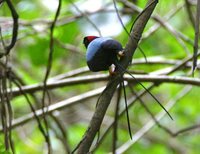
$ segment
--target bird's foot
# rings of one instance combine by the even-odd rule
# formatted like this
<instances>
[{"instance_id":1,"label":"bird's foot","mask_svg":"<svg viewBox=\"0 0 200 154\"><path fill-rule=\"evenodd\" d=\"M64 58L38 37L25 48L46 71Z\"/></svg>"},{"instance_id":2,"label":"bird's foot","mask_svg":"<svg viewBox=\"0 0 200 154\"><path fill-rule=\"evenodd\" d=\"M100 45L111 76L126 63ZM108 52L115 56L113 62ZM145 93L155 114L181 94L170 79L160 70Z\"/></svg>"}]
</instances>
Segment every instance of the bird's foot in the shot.
<instances>
[{"instance_id":1,"label":"bird's foot","mask_svg":"<svg viewBox=\"0 0 200 154\"><path fill-rule=\"evenodd\" d=\"M115 71L116 67L113 63L109 68L109 72L110 76L113 76L117 74L116 69Z\"/></svg>"},{"instance_id":2,"label":"bird's foot","mask_svg":"<svg viewBox=\"0 0 200 154\"><path fill-rule=\"evenodd\" d=\"M123 58L125 54L124 50L122 50L118 52L118 56L121 58L122 56Z\"/></svg>"}]
</instances>

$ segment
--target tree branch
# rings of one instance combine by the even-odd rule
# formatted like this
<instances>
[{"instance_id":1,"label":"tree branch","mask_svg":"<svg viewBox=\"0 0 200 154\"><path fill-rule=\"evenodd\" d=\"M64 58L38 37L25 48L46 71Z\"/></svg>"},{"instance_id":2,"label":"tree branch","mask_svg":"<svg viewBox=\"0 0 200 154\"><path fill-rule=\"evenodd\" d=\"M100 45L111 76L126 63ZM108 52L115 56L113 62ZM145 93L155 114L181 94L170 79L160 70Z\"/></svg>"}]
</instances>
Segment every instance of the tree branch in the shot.
<instances>
[{"instance_id":1,"label":"tree branch","mask_svg":"<svg viewBox=\"0 0 200 154\"><path fill-rule=\"evenodd\" d=\"M192 70L194 74L194 70L196 69L197 63L197 57L199 42L198 44L199 38L199 30L200 26L199 28L200 22L200 0L197 0L197 5L196 14L195 29L195 35L193 49L193 65Z\"/></svg>"},{"instance_id":2,"label":"tree branch","mask_svg":"<svg viewBox=\"0 0 200 154\"><path fill-rule=\"evenodd\" d=\"M0 55L0 58L5 55L7 55L11 52L10 51L14 46L17 40L18 30L18 15L11 1L9 0L5 0L11 12L13 21L13 26L12 37L11 41L9 45L5 47L6 52Z\"/></svg>"},{"instance_id":3,"label":"tree branch","mask_svg":"<svg viewBox=\"0 0 200 154\"><path fill-rule=\"evenodd\" d=\"M135 143L143 136L155 125L155 122L152 118L151 120L147 122L144 126L133 135L133 139L128 141L125 143L115 151L117 151L117 154L119 153L121 153L119 154L124 153ZM165 105L165 108L169 111L174 105L179 100L183 97L190 91L192 87L191 86L187 86L182 90L171 100ZM157 121L159 121L165 116L166 112L162 110L162 111L159 112L155 117Z\"/></svg>"},{"instance_id":4,"label":"tree branch","mask_svg":"<svg viewBox=\"0 0 200 154\"><path fill-rule=\"evenodd\" d=\"M79 144L78 150L78 154L84 154L89 152L92 143L96 135L96 134L99 130L105 114L109 105L116 88L120 81L120 74L113 79L109 82L107 87L102 94L100 98L95 112L92 118L89 126L82 140ZM120 62L123 67L127 68L130 63L132 59L132 57L137 47L137 45L141 37L143 31L152 13L155 8L158 1L150 0L149 0L147 4L148 8L143 12L135 23L135 24L131 32L129 40L125 48L125 54L124 58Z\"/></svg>"},{"instance_id":5,"label":"tree branch","mask_svg":"<svg viewBox=\"0 0 200 154\"><path fill-rule=\"evenodd\" d=\"M176 76L158 75L134 75L134 76L138 81L143 82L163 83L167 83L184 84L188 84L196 86L200 86L200 79L198 78L187 77L181 76ZM52 82L47 82L46 88L49 90L66 86L91 83L97 82L106 81L109 79L109 76L105 74L101 74L97 75L91 75L80 77L74 77L61 80ZM32 85L24 86L21 87L25 94L26 93L32 93L43 90L43 85L42 83L40 84L36 84ZM12 90L12 94L13 96L17 96L21 94L19 88L13 88ZM135 79L134 79L128 75L124 75L124 80L126 80L130 82L135 82ZM10 91L9 89L8 92Z\"/></svg>"},{"instance_id":6,"label":"tree branch","mask_svg":"<svg viewBox=\"0 0 200 154\"><path fill-rule=\"evenodd\" d=\"M48 105L48 110L46 109L44 109L46 115L47 114L52 113L54 111L63 109L68 107L77 103L85 100L96 96L100 94L103 90L106 87L103 87L87 92L84 93L70 98L56 103L49 106ZM26 123L34 119L34 113L35 115L35 116L40 117L43 115L42 109L39 109L35 111L35 113L33 112L29 114L23 116L14 120L13 120L11 128L8 129L12 129L16 127ZM1 125L0 128L0 133L2 133L3 129Z\"/></svg>"}]
</instances>

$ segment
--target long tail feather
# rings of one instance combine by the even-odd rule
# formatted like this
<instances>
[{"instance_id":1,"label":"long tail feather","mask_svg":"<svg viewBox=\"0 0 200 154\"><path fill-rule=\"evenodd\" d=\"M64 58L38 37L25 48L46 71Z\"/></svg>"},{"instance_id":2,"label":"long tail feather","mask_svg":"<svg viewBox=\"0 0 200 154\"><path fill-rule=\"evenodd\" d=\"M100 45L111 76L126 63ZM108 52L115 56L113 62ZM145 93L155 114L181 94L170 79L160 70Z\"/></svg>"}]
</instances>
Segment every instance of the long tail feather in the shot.
<instances>
[{"instance_id":1,"label":"long tail feather","mask_svg":"<svg viewBox=\"0 0 200 154\"><path fill-rule=\"evenodd\" d=\"M161 103L147 88L140 82L128 71L124 68L123 69L123 65L122 67L119 63L116 63L116 64L122 71L127 73L133 78L134 78L137 83L144 88L147 92L160 106L168 115L172 120L173 120L172 116L170 114Z\"/></svg>"},{"instance_id":2,"label":"long tail feather","mask_svg":"<svg viewBox=\"0 0 200 154\"><path fill-rule=\"evenodd\" d=\"M124 83L123 76L121 76L122 82L121 80L120 86L122 86L124 95L125 102L126 114L128 128L129 134L132 141L132 137L131 128L129 115L128 108L127 100L125 87Z\"/></svg>"}]
</instances>

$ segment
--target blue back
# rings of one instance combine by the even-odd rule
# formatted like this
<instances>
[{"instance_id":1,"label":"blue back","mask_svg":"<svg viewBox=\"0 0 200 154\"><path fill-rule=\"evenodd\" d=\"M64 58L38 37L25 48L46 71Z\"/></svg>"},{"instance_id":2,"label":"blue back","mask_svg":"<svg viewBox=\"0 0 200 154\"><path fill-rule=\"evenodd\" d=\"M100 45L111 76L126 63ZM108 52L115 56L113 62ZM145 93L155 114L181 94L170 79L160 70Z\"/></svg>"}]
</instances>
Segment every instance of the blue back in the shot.
<instances>
[{"instance_id":1,"label":"blue back","mask_svg":"<svg viewBox=\"0 0 200 154\"><path fill-rule=\"evenodd\" d=\"M86 56L86 60L89 61L94 57L95 53L99 50L101 45L102 45L102 43L108 40L112 40L112 38L102 37L101 38L97 38L95 39L88 45L87 50Z\"/></svg>"}]
</instances>

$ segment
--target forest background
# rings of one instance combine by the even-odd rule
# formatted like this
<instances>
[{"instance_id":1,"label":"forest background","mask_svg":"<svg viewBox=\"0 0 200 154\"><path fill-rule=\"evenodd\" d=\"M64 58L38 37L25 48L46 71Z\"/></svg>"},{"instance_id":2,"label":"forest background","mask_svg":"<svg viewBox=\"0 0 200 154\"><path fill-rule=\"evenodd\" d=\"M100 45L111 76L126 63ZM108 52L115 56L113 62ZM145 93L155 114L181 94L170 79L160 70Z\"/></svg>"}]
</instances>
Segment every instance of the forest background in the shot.
<instances>
[{"instance_id":1,"label":"forest background","mask_svg":"<svg viewBox=\"0 0 200 154\"><path fill-rule=\"evenodd\" d=\"M74 1L60 0L0 0L0 32L1 36L0 49L0 112L1 121L0 132L0 154L15 153L19 154L70 153L77 148L80 153L83 136L92 124L91 119L97 111L96 104L103 90L110 79L107 71L94 73L89 71L85 59L86 50L82 42L84 37L88 35L94 35L113 38L121 42L125 48L130 41L129 32L135 20L133 30L137 28L137 21L142 21L142 16L153 6L151 16L144 30L137 49L134 53L131 65L127 68L134 76L140 82L158 99L173 118L173 121L151 95L134 79L128 75L124 75L129 116L132 135L131 141L127 124L125 98L121 88L116 89L105 115L101 113L104 118L99 131L94 133L96 137L92 139L92 145L88 148L94 153L118 153L145 154L149 153L160 154L196 154L200 152L199 135L200 119L199 70L198 59L200 0L157 1L121 0L78 0ZM197 67L193 65L197 56ZM196 56L192 55L196 50Z\"/></svg>"}]
</instances>

